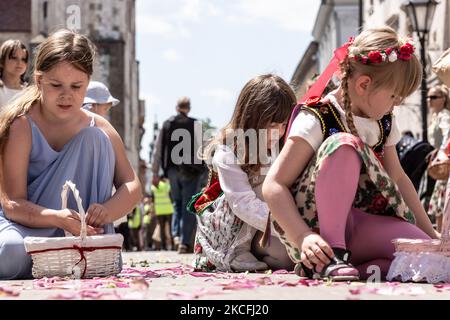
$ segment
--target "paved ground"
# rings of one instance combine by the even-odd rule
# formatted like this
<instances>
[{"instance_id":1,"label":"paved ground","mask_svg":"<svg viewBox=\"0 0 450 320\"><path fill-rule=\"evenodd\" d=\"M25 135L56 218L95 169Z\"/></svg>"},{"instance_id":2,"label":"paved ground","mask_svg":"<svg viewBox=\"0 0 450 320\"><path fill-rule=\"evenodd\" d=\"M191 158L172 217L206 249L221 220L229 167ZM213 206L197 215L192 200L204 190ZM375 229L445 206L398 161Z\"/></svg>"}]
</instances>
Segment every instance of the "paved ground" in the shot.
<instances>
[{"instance_id":1,"label":"paved ground","mask_svg":"<svg viewBox=\"0 0 450 320\"><path fill-rule=\"evenodd\" d=\"M84 299L149 299L153 300L182 299L195 300L199 299L224 300L299 300L318 299L335 300L412 299L450 299L450 286L435 286L428 284L408 284L392 283L370 284L362 282L348 284L344 283L330 283L307 280L303 280L293 274L274 274L270 273L236 274L216 273L218 274L194 273L189 265L192 259L192 255L179 255L174 252L134 252L124 254L125 265L121 275L107 279L82 280L56 279L58 278L21 281L0 281L0 299L26 299L34 300L57 299L61 300Z\"/></svg>"}]
</instances>

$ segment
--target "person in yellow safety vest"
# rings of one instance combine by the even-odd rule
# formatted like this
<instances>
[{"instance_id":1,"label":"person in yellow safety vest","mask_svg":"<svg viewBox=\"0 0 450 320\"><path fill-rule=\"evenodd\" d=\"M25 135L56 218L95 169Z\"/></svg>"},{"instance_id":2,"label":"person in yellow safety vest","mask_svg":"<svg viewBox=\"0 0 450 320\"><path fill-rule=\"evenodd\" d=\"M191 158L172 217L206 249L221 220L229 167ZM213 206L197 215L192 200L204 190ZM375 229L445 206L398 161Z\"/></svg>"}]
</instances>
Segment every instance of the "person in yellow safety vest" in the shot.
<instances>
[{"instance_id":1,"label":"person in yellow safety vest","mask_svg":"<svg viewBox=\"0 0 450 320\"><path fill-rule=\"evenodd\" d=\"M171 230L172 216L174 210L172 202L170 195L170 184L168 180L161 176L157 188L152 184L151 189L153 195L154 207L155 212L158 222L160 231L161 245L161 250L167 250L167 242L171 243L170 244L170 250L174 249L172 236L170 230Z\"/></svg>"},{"instance_id":2,"label":"person in yellow safety vest","mask_svg":"<svg viewBox=\"0 0 450 320\"><path fill-rule=\"evenodd\" d=\"M130 216L129 214L128 224L132 246L137 248L137 251L142 251L143 249L143 240L142 229L143 213L144 207L141 201L133 210L133 211Z\"/></svg>"}]
</instances>

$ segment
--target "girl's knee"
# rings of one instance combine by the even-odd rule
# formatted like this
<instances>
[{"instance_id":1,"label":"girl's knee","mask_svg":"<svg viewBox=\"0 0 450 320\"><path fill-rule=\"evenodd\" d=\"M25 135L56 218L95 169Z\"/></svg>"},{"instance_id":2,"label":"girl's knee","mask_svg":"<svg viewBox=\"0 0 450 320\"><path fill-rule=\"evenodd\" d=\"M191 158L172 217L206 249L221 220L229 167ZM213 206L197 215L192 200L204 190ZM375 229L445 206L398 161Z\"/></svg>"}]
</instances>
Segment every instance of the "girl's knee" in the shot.
<instances>
[{"instance_id":1,"label":"girl's knee","mask_svg":"<svg viewBox=\"0 0 450 320\"><path fill-rule=\"evenodd\" d=\"M336 151L330 156L335 157L345 158L347 160L351 160L351 159L361 162L360 156L359 155L355 149L355 148L349 145L345 144L344 144L340 146L336 149Z\"/></svg>"},{"instance_id":2,"label":"girl's knee","mask_svg":"<svg viewBox=\"0 0 450 320\"><path fill-rule=\"evenodd\" d=\"M325 140L320 147L318 153L322 150L328 150L327 152L331 153L331 157L336 158L338 157L353 158L360 161L360 157L356 149L361 143L360 138L348 133L338 133L333 135L332 135Z\"/></svg>"},{"instance_id":3,"label":"girl's knee","mask_svg":"<svg viewBox=\"0 0 450 320\"><path fill-rule=\"evenodd\" d=\"M26 253L24 245L23 240L19 240L15 239L14 241L5 241L0 244L0 280L9 280L22 278L26 278L31 276L31 257Z\"/></svg>"}]
</instances>

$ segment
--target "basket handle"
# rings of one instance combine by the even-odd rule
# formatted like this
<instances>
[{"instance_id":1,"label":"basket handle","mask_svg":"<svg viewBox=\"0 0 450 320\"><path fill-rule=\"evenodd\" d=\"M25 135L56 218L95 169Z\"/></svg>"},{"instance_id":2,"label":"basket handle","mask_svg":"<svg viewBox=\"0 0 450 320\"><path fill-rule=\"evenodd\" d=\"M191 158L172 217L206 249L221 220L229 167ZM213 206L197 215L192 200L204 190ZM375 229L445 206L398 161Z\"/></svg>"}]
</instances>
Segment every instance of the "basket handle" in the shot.
<instances>
[{"instance_id":1,"label":"basket handle","mask_svg":"<svg viewBox=\"0 0 450 320\"><path fill-rule=\"evenodd\" d=\"M81 224L81 228L80 235L82 242L86 241L87 233L86 220L85 222L86 215L82 205L82 200L80 197L79 192L77 189L75 184L71 181L66 181L64 185L63 186L61 194L62 204L62 209L66 209L67 207L68 192L69 188L71 189L77 204L78 209L80 216Z\"/></svg>"}]
</instances>

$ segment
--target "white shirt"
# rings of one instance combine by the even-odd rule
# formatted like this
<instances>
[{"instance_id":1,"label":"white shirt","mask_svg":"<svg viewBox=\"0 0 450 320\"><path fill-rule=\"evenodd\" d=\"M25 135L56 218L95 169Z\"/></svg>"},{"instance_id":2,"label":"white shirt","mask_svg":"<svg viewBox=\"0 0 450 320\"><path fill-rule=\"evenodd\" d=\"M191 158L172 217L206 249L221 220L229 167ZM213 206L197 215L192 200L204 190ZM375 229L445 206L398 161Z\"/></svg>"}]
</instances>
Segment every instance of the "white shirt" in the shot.
<instances>
[{"instance_id":1,"label":"white shirt","mask_svg":"<svg viewBox=\"0 0 450 320\"><path fill-rule=\"evenodd\" d=\"M313 113L302 109L292 124L288 137L300 137L307 141L316 152L324 140L320 121ZM377 121L373 119L360 117L353 115L353 120L359 136L362 140L364 142L370 146L375 145L379 140L381 132ZM390 134L386 140L385 146L389 146L396 145L400 139L400 133L394 116L393 115ZM336 98L333 94L329 94L324 99L329 99L339 112L340 118L347 131L350 132L347 124L344 110L337 102Z\"/></svg>"},{"instance_id":2,"label":"white shirt","mask_svg":"<svg viewBox=\"0 0 450 320\"><path fill-rule=\"evenodd\" d=\"M264 232L266 225L269 212L269 208L263 200L261 189L264 176L253 177L254 181L259 181L253 188L249 181L249 176L243 171L238 163L235 155L226 145L219 145L216 150L212 162L214 169L218 174L220 185L231 208L234 214L247 224L259 230Z\"/></svg>"},{"instance_id":3,"label":"white shirt","mask_svg":"<svg viewBox=\"0 0 450 320\"><path fill-rule=\"evenodd\" d=\"M0 86L0 110L5 107L8 102L17 94L22 91L22 89L16 90L18 89L11 89L3 85L4 86Z\"/></svg>"},{"instance_id":4,"label":"white shirt","mask_svg":"<svg viewBox=\"0 0 450 320\"><path fill-rule=\"evenodd\" d=\"M439 148L442 144L446 142L447 138L447 134L450 129L450 111L447 109L442 109L440 112L432 114L430 124L428 128L429 132L428 133L428 139L431 145L435 147L435 148Z\"/></svg>"}]
</instances>

